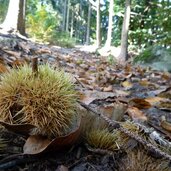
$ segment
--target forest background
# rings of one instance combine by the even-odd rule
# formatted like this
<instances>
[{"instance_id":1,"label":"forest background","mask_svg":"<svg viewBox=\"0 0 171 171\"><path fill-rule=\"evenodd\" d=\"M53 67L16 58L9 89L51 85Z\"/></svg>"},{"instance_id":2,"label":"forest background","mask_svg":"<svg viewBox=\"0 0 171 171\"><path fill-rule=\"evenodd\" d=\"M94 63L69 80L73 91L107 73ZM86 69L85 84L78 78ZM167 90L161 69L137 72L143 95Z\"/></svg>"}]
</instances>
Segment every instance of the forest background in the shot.
<instances>
[{"instance_id":1,"label":"forest background","mask_svg":"<svg viewBox=\"0 0 171 171\"><path fill-rule=\"evenodd\" d=\"M114 0L96 0L98 1L89 0L27 0L26 5L26 14L25 18L26 24L26 32L28 36L39 41L66 47L72 47L76 44L86 45L95 44L96 48L101 48L106 52L111 51L111 53L107 53L109 57L113 56L117 58L121 61L125 61L129 58L128 52L138 55L141 52L150 53L152 48L161 48L169 49L171 42L171 0L152 0L154 1L144 0L140 1L136 0ZM0 0L0 22L3 22L7 13L8 9L9 0Z\"/></svg>"}]
</instances>

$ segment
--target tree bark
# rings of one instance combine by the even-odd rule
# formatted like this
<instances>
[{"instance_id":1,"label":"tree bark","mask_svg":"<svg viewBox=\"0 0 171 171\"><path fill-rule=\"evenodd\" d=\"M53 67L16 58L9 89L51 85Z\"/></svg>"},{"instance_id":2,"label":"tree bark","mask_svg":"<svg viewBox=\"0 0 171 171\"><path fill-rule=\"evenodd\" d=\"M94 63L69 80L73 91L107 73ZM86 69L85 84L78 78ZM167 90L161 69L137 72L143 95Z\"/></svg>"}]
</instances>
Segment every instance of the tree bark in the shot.
<instances>
[{"instance_id":1,"label":"tree bark","mask_svg":"<svg viewBox=\"0 0 171 171\"><path fill-rule=\"evenodd\" d=\"M114 4L114 0L110 0L109 13L109 21L108 26L107 39L105 45L105 47L110 48L111 44L112 36L112 29L113 23L114 9L113 11Z\"/></svg>"},{"instance_id":2,"label":"tree bark","mask_svg":"<svg viewBox=\"0 0 171 171\"><path fill-rule=\"evenodd\" d=\"M5 19L1 26L3 30L8 31L19 31L20 34L25 35L25 8L26 0L10 0L9 2L8 11Z\"/></svg>"},{"instance_id":3,"label":"tree bark","mask_svg":"<svg viewBox=\"0 0 171 171\"><path fill-rule=\"evenodd\" d=\"M131 12L130 8L131 0L126 0L125 5L125 12L123 22L122 28L121 43L121 51L119 57L119 61L121 62L125 62L128 58L128 33L129 29L130 17L130 12Z\"/></svg>"},{"instance_id":4,"label":"tree bark","mask_svg":"<svg viewBox=\"0 0 171 171\"><path fill-rule=\"evenodd\" d=\"M18 30L20 34L25 35L25 14L26 0L20 0L19 5L19 12L17 26L17 30Z\"/></svg>"},{"instance_id":5,"label":"tree bark","mask_svg":"<svg viewBox=\"0 0 171 171\"><path fill-rule=\"evenodd\" d=\"M66 25L66 31L69 32L69 24L70 10L70 0L68 0L67 11Z\"/></svg>"},{"instance_id":6,"label":"tree bark","mask_svg":"<svg viewBox=\"0 0 171 171\"><path fill-rule=\"evenodd\" d=\"M87 25L86 38L86 44L89 45L90 43L90 28L91 14L91 4L88 0L88 14Z\"/></svg>"},{"instance_id":7,"label":"tree bark","mask_svg":"<svg viewBox=\"0 0 171 171\"><path fill-rule=\"evenodd\" d=\"M97 6L97 10L96 23L96 43L97 47L100 47L101 43L101 30L100 26L101 24L100 9L100 0L97 0L96 2Z\"/></svg>"},{"instance_id":8,"label":"tree bark","mask_svg":"<svg viewBox=\"0 0 171 171\"><path fill-rule=\"evenodd\" d=\"M63 16L62 27L62 31L65 31L66 29L66 20L67 6L67 0L64 0L63 7Z\"/></svg>"},{"instance_id":9,"label":"tree bark","mask_svg":"<svg viewBox=\"0 0 171 171\"><path fill-rule=\"evenodd\" d=\"M71 24L70 35L71 39L73 37L74 27L74 7L72 7L71 12Z\"/></svg>"}]
</instances>

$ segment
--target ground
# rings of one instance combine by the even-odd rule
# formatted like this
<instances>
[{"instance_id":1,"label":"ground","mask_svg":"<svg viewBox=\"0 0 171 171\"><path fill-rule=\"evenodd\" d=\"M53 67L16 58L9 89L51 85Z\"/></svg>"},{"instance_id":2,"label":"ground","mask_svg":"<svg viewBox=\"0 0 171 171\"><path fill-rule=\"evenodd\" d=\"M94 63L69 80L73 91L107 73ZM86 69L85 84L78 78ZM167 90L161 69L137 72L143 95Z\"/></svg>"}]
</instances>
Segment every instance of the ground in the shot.
<instances>
[{"instance_id":1,"label":"ground","mask_svg":"<svg viewBox=\"0 0 171 171\"><path fill-rule=\"evenodd\" d=\"M2 147L0 153L0 170L15 171L19 170L42 171L65 171L69 170L74 171L81 171L85 170L98 171L108 170L106 171L123 170L132 171L171 170L169 163L171 159L170 141L171 137L171 118L170 113L171 105L171 97L170 84L171 78L169 73L156 71L149 68L136 67L129 63L123 66L108 58L97 54L95 52L91 53L84 51L84 47L77 47L72 49L68 49L50 45L37 44L27 40L8 35L1 35L0 54L0 70L1 74L8 71L11 68L15 68L26 63L30 64L33 57L38 57L40 66L47 62L55 68L64 70L72 75L76 90L80 93L78 108L79 107L78 113L83 114L83 121L81 124L85 126L81 131L80 139L64 150L56 151L48 146L48 150L33 155L23 153L23 147L28 137L2 128L1 135L1 139L5 140L5 148ZM128 140L123 144L119 142L116 146L114 151L93 146L87 142L85 135L89 132L96 129L104 123L111 132L116 131L119 140L121 135ZM91 117L90 120L87 120L87 115ZM9 126L5 125L6 129Z\"/></svg>"}]
</instances>

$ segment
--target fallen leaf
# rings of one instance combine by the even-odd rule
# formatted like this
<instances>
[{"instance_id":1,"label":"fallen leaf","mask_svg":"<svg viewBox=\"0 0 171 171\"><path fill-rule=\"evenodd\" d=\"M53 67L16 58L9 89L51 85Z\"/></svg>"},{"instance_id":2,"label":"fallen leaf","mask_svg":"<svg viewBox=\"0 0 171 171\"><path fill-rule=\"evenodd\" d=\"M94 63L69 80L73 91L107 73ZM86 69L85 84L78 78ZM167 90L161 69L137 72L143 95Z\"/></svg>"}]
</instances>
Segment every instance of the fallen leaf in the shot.
<instances>
[{"instance_id":1,"label":"fallen leaf","mask_svg":"<svg viewBox=\"0 0 171 171\"><path fill-rule=\"evenodd\" d=\"M170 73L164 72L161 76L161 78L167 81L171 79L171 77Z\"/></svg>"},{"instance_id":2,"label":"fallen leaf","mask_svg":"<svg viewBox=\"0 0 171 171\"><path fill-rule=\"evenodd\" d=\"M129 101L129 105L140 109L148 109L152 107L150 103L144 99L138 98L133 98L135 99L132 99Z\"/></svg>"},{"instance_id":3,"label":"fallen leaf","mask_svg":"<svg viewBox=\"0 0 171 171\"><path fill-rule=\"evenodd\" d=\"M119 90L115 89L114 91L117 95L117 97L122 96L126 96L130 95L130 92L129 91Z\"/></svg>"},{"instance_id":4,"label":"fallen leaf","mask_svg":"<svg viewBox=\"0 0 171 171\"><path fill-rule=\"evenodd\" d=\"M122 86L127 89L131 89L133 86L133 84L129 81L125 81L121 83Z\"/></svg>"},{"instance_id":5,"label":"fallen leaf","mask_svg":"<svg viewBox=\"0 0 171 171\"><path fill-rule=\"evenodd\" d=\"M147 117L145 115L142 111L135 107L128 107L127 112L130 117L134 120L138 119L139 120L143 121L147 121Z\"/></svg>"},{"instance_id":6,"label":"fallen leaf","mask_svg":"<svg viewBox=\"0 0 171 171\"><path fill-rule=\"evenodd\" d=\"M93 91L89 90L85 90L87 91L83 91L79 94L81 94L80 97L81 95L80 99L81 97L80 101L88 105L89 104L95 100L98 99L105 99L109 97L115 97L116 95L116 93L110 92L102 92L94 90Z\"/></svg>"},{"instance_id":7,"label":"fallen leaf","mask_svg":"<svg viewBox=\"0 0 171 171\"><path fill-rule=\"evenodd\" d=\"M78 119L77 127L73 131L68 134L64 136L58 137L52 140L50 140L43 136L39 135L31 135L26 141L23 148L24 154L39 154L46 151L58 151L66 149L67 147L71 147L76 141L79 138L81 129L80 128L81 119L82 118Z\"/></svg>"},{"instance_id":8,"label":"fallen leaf","mask_svg":"<svg viewBox=\"0 0 171 171\"><path fill-rule=\"evenodd\" d=\"M109 87L104 87L103 90L105 92L112 92L113 90L113 86L111 85L107 86Z\"/></svg>"},{"instance_id":9,"label":"fallen leaf","mask_svg":"<svg viewBox=\"0 0 171 171\"><path fill-rule=\"evenodd\" d=\"M145 87L150 85L152 83L147 80L140 80L139 83L141 86L145 86Z\"/></svg>"},{"instance_id":10,"label":"fallen leaf","mask_svg":"<svg viewBox=\"0 0 171 171\"><path fill-rule=\"evenodd\" d=\"M67 166L62 165L58 166L58 168L54 171L68 171L68 168L66 167Z\"/></svg>"},{"instance_id":11,"label":"fallen leaf","mask_svg":"<svg viewBox=\"0 0 171 171\"><path fill-rule=\"evenodd\" d=\"M3 126L9 131L19 134L25 135L29 135L30 131L35 128L36 128L36 126L29 124L11 124L1 121L0 120L0 124Z\"/></svg>"},{"instance_id":12,"label":"fallen leaf","mask_svg":"<svg viewBox=\"0 0 171 171\"><path fill-rule=\"evenodd\" d=\"M21 54L21 52L17 52L8 50L2 50L8 54L17 58L20 58Z\"/></svg>"},{"instance_id":13,"label":"fallen leaf","mask_svg":"<svg viewBox=\"0 0 171 171\"><path fill-rule=\"evenodd\" d=\"M162 128L163 128L168 131L171 132L171 123L167 122L165 116L162 116L161 119L161 124L160 124Z\"/></svg>"},{"instance_id":14,"label":"fallen leaf","mask_svg":"<svg viewBox=\"0 0 171 171\"><path fill-rule=\"evenodd\" d=\"M80 93L80 101L86 104L87 105L88 105L96 99L97 98L89 96L89 94L84 94Z\"/></svg>"},{"instance_id":15,"label":"fallen leaf","mask_svg":"<svg viewBox=\"0 0 171 171\"><path fill-rule=\"evenodd\" d=\"M165 99L160 97L154 96L156 97L147 97L145 100L151 104L152 106L156 105Z\"/></svg>"},{"instance_id":16,"label":"fallen leaf","mask_svg":"<svg viewBox=\"0 0 171 171\"><path fill-rule=\"evenodd\" d=\"M1 64L0 62L0 73L3 73L8 71L8 69L6 65L5 64Z\"/></svg>"}]
</instances>

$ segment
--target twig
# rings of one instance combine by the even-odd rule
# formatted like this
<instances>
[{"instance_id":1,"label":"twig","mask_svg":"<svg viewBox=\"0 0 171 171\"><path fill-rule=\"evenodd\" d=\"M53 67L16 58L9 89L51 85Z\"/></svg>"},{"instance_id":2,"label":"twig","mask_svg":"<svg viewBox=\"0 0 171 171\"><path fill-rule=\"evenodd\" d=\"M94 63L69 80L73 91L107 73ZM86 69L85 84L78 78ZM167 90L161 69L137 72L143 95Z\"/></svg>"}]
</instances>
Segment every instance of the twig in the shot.
<instances>
[{"instance_id":1,"label":"twig","mask_svg":"<svg viewBox=\"0 0 171 171\"><path fill-rule=\"evenodd\" d=\"M39 75L38 74L38 59L39 58L36 57L32 58L32 71L35 76Z\"/></svg>"},{"instance_id":2,"label":"twig","mask_svg":"<svg viewBox=\"0 0 171 171\"><path fill-rule=\"evenodd\" d=\"M124 133L130 137L134 139L138 142L149 148L150 150L154 151L161 156L171 161L171 155L168 154L162 151L161 150L150 143L146 142L146 141L136 134L133 133L127 129L122 127L120 123L112 120L100 113L99 113L87 105L81 102L79 102L81 106L82 106L88 110L96 114L104 119L110 126L115 127L117 126L118 130L119 130Z\"/></svg>"},{"instance_id":3,"label":"twig","mask_svg":"<svg viewBox=\"0 0 171 171\"><path fill-rule=\"evenodd\" d=\"M79 84L84 88L86 88L79 80L77 77L74 77Z\"/></svg>"}]
</instances>

